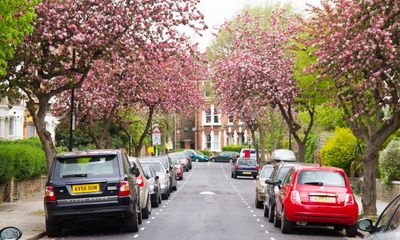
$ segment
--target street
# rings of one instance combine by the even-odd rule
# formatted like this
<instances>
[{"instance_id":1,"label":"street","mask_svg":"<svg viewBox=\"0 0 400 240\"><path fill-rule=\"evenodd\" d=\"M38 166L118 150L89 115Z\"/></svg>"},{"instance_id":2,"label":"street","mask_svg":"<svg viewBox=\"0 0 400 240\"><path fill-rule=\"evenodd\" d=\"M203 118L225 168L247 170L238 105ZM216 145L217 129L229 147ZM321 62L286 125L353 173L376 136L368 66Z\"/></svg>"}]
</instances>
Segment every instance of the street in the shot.
<instances>
[{"instance_id":1,"label":"street","mask_svg":"<svg viewBox=\"0 0 400 240\"><path fill-rule=\"evenodd\" d=\"M159 208L154 208L149 219L143 221L138 233L123 233L118 227L108 228L91 228L89 232L86 227L79 230L69 231L65 233L64 239L183 239L203 240L214 239L239 239L268 239L272 240L299 239L343 239L345 233L337 233L331 228L310 228L296 229L291 235L282 235L280 229L276 228L263 217L263 210L255 208L254 204L255 184L252 178L242 178L234 179L230 178L230 163L194 163L194 169L184 176L184 180L179 182L178 191L174 192L168 200L164 201Z\"/></svg>"}]
</instances>

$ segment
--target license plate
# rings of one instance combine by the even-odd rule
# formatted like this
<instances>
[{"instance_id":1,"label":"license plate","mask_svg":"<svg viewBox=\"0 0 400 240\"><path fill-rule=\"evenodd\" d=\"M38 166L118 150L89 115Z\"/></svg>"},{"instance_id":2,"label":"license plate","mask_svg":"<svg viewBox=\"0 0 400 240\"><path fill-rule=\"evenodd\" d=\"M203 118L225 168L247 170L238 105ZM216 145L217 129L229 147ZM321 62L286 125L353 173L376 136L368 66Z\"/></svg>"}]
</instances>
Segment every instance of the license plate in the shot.
<instances>
[{"instance_id":1,"label":"license plate","mask_svg":"<svg viewBox=\"0 0 400 240\"><path fill-rule=\"evenodd\" d=\"M336 198L334 197L318 196L310 196L310 202L314 202L327 203L336 203Z\"/></svg>"},{"instance_id":2,"label":"license plate","mask_svg":"<svg viewBox=\"0 0 400 240\"><path fill-rule=\"evenodd\" d=\"M253 173L251 172L243 172L243 174L249 174L249 175Z\"/></svg>"},{"instance_id":3,"label":"license plate","mask_svg":"<svg viewBox=\"0 0 400 240\"><path fill-rule=\"evenodd\" d=\"M73 185L72 188L72 192L75 193L84 193L99 192L100 190L100 185L98 184L86 184L82 185Z\"/></svg>"}]
</instances>

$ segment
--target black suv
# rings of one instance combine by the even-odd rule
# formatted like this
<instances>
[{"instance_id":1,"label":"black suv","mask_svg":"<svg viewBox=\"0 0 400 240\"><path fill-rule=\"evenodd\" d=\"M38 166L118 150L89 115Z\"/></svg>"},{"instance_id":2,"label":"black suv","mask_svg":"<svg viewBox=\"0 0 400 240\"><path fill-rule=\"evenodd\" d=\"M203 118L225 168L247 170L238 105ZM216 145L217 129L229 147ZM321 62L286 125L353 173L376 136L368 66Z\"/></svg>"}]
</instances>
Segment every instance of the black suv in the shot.
<instances>
[{"instance_id":1,"label":"black suv","mask_svg":"<svg viewBox=\"0 0 400 240\"><path fill-rule=\"evenodd\" d=\"M141 221L140 216L140 193L139 188L136 182L136 176L139 174L138 169L131 168L126 155L121 150L88 150L86 151L72 152L66 153L56 156L49 171L46 187L44 204L45 208L46 230L49 237L54 237L61 234L63 228L68 228L72 226L76 226L82 223L106 223L113 219L122 220L125 230L131 232L138 232L138 225Z\"/></svg>"},{"instance_id":2,"label":"black suv","mask_svg":"<svg viewBox=\"0 0 400 240\"><path fill-rule=\"evenodd\" d=\"M266 186L264 208L264 216L268 218L269 222L274 222L275 212L275 198L276 196L275 187L280 187L280 183L279 185L267 184ZM266 180L266 184L269 180L269 182L279 182L277 181L283 182L288 172L292 167L300 165L302 165L305 163L297 162L292 162L288 163L284 162L280 162L275 164L273 171L270 178Z\"/></svg>"}]
</instances>

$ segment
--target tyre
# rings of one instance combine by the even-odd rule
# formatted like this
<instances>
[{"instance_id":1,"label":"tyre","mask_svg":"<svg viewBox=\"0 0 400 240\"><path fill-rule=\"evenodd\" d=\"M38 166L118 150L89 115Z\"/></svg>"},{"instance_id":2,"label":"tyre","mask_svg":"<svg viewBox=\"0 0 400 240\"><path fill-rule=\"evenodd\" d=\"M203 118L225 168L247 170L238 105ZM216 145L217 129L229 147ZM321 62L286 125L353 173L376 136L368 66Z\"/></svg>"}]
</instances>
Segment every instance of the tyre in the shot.
<instances>
[{"instance_id":1,"label":"tyre","mask_svg":"<svg viewBox=\"0 0 400 240\"><path fill-rule=\"evenodd\" d=\"M155 208L159 207L160 201L161 201L161 197L157 195L157 199L153 202L152 202L151 206L152 204L152 209L154 207Z\"/></svg>"},{"instance_id":2,"label":"tyre","mask_svg":"<svg viewBox=\"0 0 400 240\"><path fill-rule=\"evenodd\" d=\"M265 204L264 207L264 217L268 217L269 213L269 210L267 206Z\"/></svg>"},{"instance_id":3,"label":"tyre","mask_svg":"<svg viewBox=\"0 0 400 240\"><path fill-rule=\"evenodd\" d=\"M231 178L234 178L234 175L232 171L231 174Z\"/></svg>"},{"instance_id":4,"label":"tyre","mask_svg":"<svg viewBox=\"0 0 400 240\"><path fill-rule=\"evenodd\" d=\"M177 186L176 184L173 188L172 186L172 190L175 191L177 190ZM182 176L182 178L183 178L183 177Z\"/></svg>"},{"instance_id":5,"label":"tyre","mask_svg":"<svg viewBox=\"0 0 400 240\"><path fill-rule=\"evenodd\" d=\"M139 227L138 224L139 224L138 220L138 214L136 210L137 209L135 209L133 214L126 216L123 222L123 225L126 232L138 232Z\"/></svg>"},{"instance_id":6,"label":"tyre","mask_svg":"<svg viewBox=\"0 0 400 240\"><path fill-rule=\"evenodd\" d=\"M349 237L355 237L357 234L357 223L353 225L351 225L346 227L346 236Z\"/></svg>"},{"instance_id":7,"label":"tyre","mask_svg":"<svg viewBox=\"0 0 400 240\"><path fill-rule=\"evenodd\" d=\"M339 225L335 225L334 228L335 231L339 232L343 231L344 227L345 226Z\"/></svg>"},{"instance_id":8,"label":"tyre","mask_svg":"<svg viewBox=\"0 0 400 240\"><path fill-rule=\"evenodd\" d=\"M159 204L163 203L162 202L162 196L163 195L159 194L158 201Z\"/></svg>"},{"instance_id":9,"label":"tyre","mask_svg":"<svg viewBox=\"0 0 400 240\"><path fill-rule=\"evenodd\" d=\"M256 180L257 178L257 176L253 176L253 179Z\"/></svg>"},{"instance_id":10,"label":"tyre","mask_svg":"<svg viewBox=\"0 0 400 240\"><path fill-rule=\"evenodd\" d=\"M270 207L268 216L268 220L271 224L272 223L274 222L275 212L274 206L271 204L270 203Z\"/></svg>"},{"instance_id":11,"label":"tyre","mask_svg":"<svg viewBox=\"0 0 400 240\"><path fill-rule=\"evenodd\" d=\"M169 197L170 193L169 188L165 194L162 194L162 200L167 200Z\"/></svg>"},{"instance_id":12,"label":"tyre","mask_svg":"<svg viewBox=\"0 0 400 240\"><path fill-rule=\"evenodd\" d=\"M57 237L61 235L62 233L62 228L57 224L53 222L49 221L46 220L46 230L48 237Z\"/></svg>"},{"instance_id":13,"label":"tyre","mask_svg":"<svg viewBox=\"0 0 400 240\"><path fill-rule=\"evenodd\" d=\"M149 197L145 208L143 209L142 210L142 215L143 219L148 219L150 214L151 214L151 202L150 204Z\"/></svg>"},{"instance_id":14,"label":"tyre","mask_svg":"<svg viewBox=\"0 0 400 240\"><path fill-rule=\"evenodd\" d=\"M139 205L138 209L140 209L140 211L138 212L138 216L137 220L138 218L138 223L139 225L142 224L143 214L142 216L142 212Z\"/></svg>"},{"instance_id":15,"label":"tyre","mask_svg":"<svg viewBox=\"0 0 400 240\"><path fill-rule=\"evenodd\" d=\"M274 227L279 228L281 227L281 221L278 217L276 213L274 215L274 219L273 224L274 222Z\"/></svg>"},{"instance_id":16,"label":"tyre","mask_svg":"<svg viewBox=\"0 0 400 240\"><path fill-rule=\"evenodd\" d=\"M183 180L183 175L179 177L179 180Z\"/></svg>"},{"instance_id":17,"label":"tyre","mask_svg":"<svg viewBox=\"0 0 400 240\"><path fill-rule=\"evenodd\" d=\"M263 208L263 202L262 201L258 201L257 193L256 192L255 200L255 204L256 208L260 209Z\"/></svg>"},{"instance_id":18,"label":"tyre","mask_svg":"<svg viewBox=\"0 0 400 240\"><path fill-rule=\"evenodd\" d=\"M234 173L234 178L237 179L237 175L238 174Z\"/></svg>"},{"instance_id":19,"label":"tyre","mask_svg":"<svg viewBox=\"0 0 400 240\"><path fill-rule=\"evenodd\" d=\"M284 212L284 210L282 210L281 221L281 230L283 234L287 234L291 232L292 228L292 222L288 221Z\"/></svg>"}]
</instances>

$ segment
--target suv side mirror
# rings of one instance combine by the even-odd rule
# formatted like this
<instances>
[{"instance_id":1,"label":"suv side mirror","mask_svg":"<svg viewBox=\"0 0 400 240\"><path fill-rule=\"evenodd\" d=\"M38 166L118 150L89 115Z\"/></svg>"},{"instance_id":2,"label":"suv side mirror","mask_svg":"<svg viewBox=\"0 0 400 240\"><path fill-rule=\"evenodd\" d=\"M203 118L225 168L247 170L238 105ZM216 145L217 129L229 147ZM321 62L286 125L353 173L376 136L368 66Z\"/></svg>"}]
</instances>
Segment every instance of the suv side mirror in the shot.
<instances>
[{"instance_id":1,"label":"suv side mirror","mask_svg":"<svg viewBox=\"0 0 400 240\"><path fill-rule=\"evenodd\" d=\"M266 179L265 182L267 184L275 186L279 186L281 184L281 180L276 181L276 182L271 179Z\"/></svg>"},{"instance_id":2,"label":"suv side mirror","mask_svg":"<svg viewBox=\"0 0 400 240\"><path fill-rule=\"evenodd\" d=\"M358 225L358 229L362 231L370 232L371 233L373 229L373 224L371 219L368 219L364 218L360 220L359 219Z\"/></svg>"},{"instance_id":3,"label":"suv side mirror","mask_svg":"<svg viewBox=\"0 0 400 240\"><path fill-rule=\"evenodd\" d=\"M137 177L141 174L140 173L138 169L139 168L133 167L131 169L131 173Z\"/></svg>"}]
</instances>

